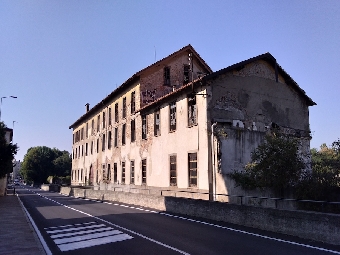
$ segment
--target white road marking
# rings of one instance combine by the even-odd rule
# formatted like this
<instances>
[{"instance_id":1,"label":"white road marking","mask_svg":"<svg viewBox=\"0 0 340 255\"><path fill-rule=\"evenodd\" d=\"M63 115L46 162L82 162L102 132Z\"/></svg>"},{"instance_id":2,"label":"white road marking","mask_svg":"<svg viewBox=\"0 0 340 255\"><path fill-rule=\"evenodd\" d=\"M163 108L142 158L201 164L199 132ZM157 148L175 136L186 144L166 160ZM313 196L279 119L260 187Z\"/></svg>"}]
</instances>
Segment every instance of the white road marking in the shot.
<instances>
[{"instance_id":1,"label":"white road marking","mask_svg":"<svg viewBox=\"0 0 340 255\"><path fill-rule=\"evenodd\" d=\"M80 234L85 234L97 232L106 231L112 230L112 228L111 227L108 227L104 228L100 228L92 230L78 231L77 230L77 234L82 235ZM49 237L54 238L65 237L69 236L73 236L76 235L72 232L73 233L67 233L52 235Z\"/></svg>"},{"instance_id":2,"label":"white road marking","mask_svg":"<svg viewBox=\"0 0 340 255\"><path fill-rule=\"evenodd\" d=\"M95 239L102 237L105 237L114 235L123 234L121 231L117 230L110 230L112 231L107 231L98 233L83 235L79 235L79 234L77 231L77 236L65 238L54 239L54 242L59 245L60 244L70 243L88 240Z\"/></svg>"},{"instance_id":3,"label":"white road marking","mask_svg":"<svg viewBox=\"0 0 340 255\"><path fill-rule=\"evenodd\" d=\"M66 251L94 246L110 243L115 242L131 239L134 238L126 234L121 234L119 235L112 236L100 238L94 240L90 240L72 243L59 245L58 247L59 247L61 251Z\"/></svg>"},{"instance_id":4,"label":"white road marking","mask_svg":"<svg viewBox=\"0 0 340 255\"><path fill-rule=\"evenodd\" d=\"M99 225L87 226L75 228L70 228L62 229L47 231L46 232L50 234L65 232L68 232L77 230L88 229L96 227L105 227L104 223Z\"/></svg>"}]
</instances>

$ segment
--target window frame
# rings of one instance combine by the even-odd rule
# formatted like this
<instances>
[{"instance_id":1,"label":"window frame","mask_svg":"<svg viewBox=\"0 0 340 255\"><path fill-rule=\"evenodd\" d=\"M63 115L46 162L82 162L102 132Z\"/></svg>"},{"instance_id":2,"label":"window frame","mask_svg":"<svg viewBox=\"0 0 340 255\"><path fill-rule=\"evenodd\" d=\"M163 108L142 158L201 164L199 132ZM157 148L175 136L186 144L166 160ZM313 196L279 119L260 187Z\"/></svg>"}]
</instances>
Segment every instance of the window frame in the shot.
<instances>
[{"instance_id":1,"label":"window frame","mask_svg":"<svg viewBox=\"0 0 340 255\"><path fill-rule=\"evenodd\" d=\"M136 140L136 130L135 123L135 119L132 119L130 123L131 135L131 142L135 142Z\"/></svg>"},{"instance_id":2,"label":"window frame","mask_svg":"<svg viewBox=\"0 0 340 255\"><path fill-rule=\"evenodd\" d=\"M160 113L160 109L156 109L154 113L154 136L160 136L161 134L161 129L160 125L161 125ZM158 119L158 123L157 122ZM158 115L158 118L157 117Z\"/></svg>"},{"instance_id":3,"label":"window frame","mask_svg":"<svg viewBox=\"0 0 340 255\"><path fill-rule=\"evenodd\" d=\"M136 105L135 98L135 91L134 91L132 92L131 93L131 114L134 114L135 112L135 103Z\"/></svg>"},{"instance_id":4,"label":"window frame","mask_svg":"<svg viewBox=\"0 0 340 255\"><path fill-rule=\"evenodd\" d=\"M126 143L126 124L125 122L122 126L122 145L125 145Z\"/></svg>"},{"instance_id":5,"label":"window frame","mask_svg":"<svg viewBox=\"0 0 340 255\"><path fill-rule=\"evenodd\" d=\"M122 173L121 180L121 184L125 184L126 178L126 166L125 161L122 161Z\"/></svg>"},{"instance_id":6,"label":"window frame","mask_svg":"<svg viewBox=\"0 0 340 255\"><path fill-rule=\"evenodd\" d=\"M177 127L177 108L176 101L169 103L169 132L175 132ZM174 122L173 124L171 123Z\"/></svg>"},{"instance_id":7,"label":"window frame","mask_svg":"<svg viewBox=\"0 0 340 255\"><path fill-rule=\"evenodd\" d=\"M191 94L187 96L187 110L188 123L188 127L191 127L197 125L198 121L197 120L198 117L197 112L197 105L196 96L197 95Z\"/></svg>"},{"instance_id":8,"label":"window frame","mask_svg":"<svg viewBox=\"0 0 340 255\"><path fill-rule=\"evenodd\" d=\"M169 156L169 170L170 186L172 186L176 187L177 185L177 155L175 154L173 154Z\"/></svg>"},{"instance_id":9,"label":"window frame","mask_svg":"<svg viewBox=\"0 0 340 255\"><path fill-rule=\"evenodd\" d=\"M130 184L135 184L135 162L136 161L132 160L130 162Z\"/></svg>"},{"instance_id":10,"label":"window frame","mask_svg":"<svg viewBox=\"0 0 340 255\"><path fill-rule=\"evenodd\" d=\"M166 86L170 86L171 84L171 75L170 66L166 66L165 68L164 66L163 73L163 84Z\"/></svg>"},{"instance_id":11,"label":"window frame","mask_svg":"<svg viewBox=\"0 0 340 255\"><path fill-rule=\"evenodd\" d=\"M143 140L147 140L148 127L147 124L147 116L148 115L144 114L141 116L142 120L142 138Z\"/></svg>"},{"instance_id":12,"label":"window frame","mask_svg":"<svg viewBox=\"0 0 340 255\"><path fill-rule=\"evenodd\" d=\"M147 160L145 157L143 160L142 158L142 165L141 163L142 170L141 168L142 172L142 185L146 185L147 183Z\"/></svg>"},{"instance_id":13,"label":"window frame","mask_svg":"<svg viewBox=\"0 0 340 255\"><path fill-rule=\"evenodd\" d=\"M125 96L123 99L122 113L122 117L124 120L127 116L127 104L126 106L127 100Z\"/></svg>"},{"instance_id":14,"label":"window frame","mask_svg":"<svg viewBox=\"0 0 340 255\"><path fill-rule=\"evenodd\" d=\"M188 153L188 183L189 187L198 187L198 163L197 152L191 152L193 153ZM195 165L197 167L192 167Z\"/></svg>"}]
</instances>

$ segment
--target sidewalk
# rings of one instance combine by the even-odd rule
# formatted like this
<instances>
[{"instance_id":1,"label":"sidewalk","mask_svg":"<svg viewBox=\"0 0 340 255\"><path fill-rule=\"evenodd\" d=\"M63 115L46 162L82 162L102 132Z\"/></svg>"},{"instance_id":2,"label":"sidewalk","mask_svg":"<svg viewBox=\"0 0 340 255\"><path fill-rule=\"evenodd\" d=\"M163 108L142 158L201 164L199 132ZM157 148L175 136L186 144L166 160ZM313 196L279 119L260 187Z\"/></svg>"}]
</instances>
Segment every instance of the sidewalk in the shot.
<instances>
[{"instance_id":1,"label":"sidewalk","mask_svg":"<svg viewBox=\"0 0 340 255\"><path fill-rule=\"evenodd\" d=\"M0 197L0 255L20 254L21 255L41 255L46 254L34 230L21 205L17 196L12 194L7 194L9 195Z\"/></svg>"}]
</instances>

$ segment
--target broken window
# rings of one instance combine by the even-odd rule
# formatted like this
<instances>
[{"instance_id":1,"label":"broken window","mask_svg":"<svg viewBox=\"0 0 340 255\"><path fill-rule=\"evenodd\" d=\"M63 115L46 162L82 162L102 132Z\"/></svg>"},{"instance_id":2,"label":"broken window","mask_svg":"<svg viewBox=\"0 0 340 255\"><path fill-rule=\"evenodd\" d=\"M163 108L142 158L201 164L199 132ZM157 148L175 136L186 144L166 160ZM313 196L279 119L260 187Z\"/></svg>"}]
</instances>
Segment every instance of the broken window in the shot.
<instances>
[{"instance_id":1,"label":"broken window","mask_svg":"<svg viewBox=\"0 0 340 255\"><path fill-rule=\"evenodd\" d=\"M108 133L108 149L111 149L112 139L112 134L110 130Z\"/></svg>"},{"instance_id":2,"label":"broken window","mask_svg":"<svg viewBox=\"0 0 340 255\"><path fill-rule=\"evenodd\" d=\"M188 125L189 127L197 124L197 113L196 96L194 95L189 95L188 98Z\"/></svg>"},{"instance_id":3,"label":"broken window","mask_svg":"<svg viewBox=\"0 0 340 255\"><path fill-rule=\"evenodd\" d=\"M147 182L147 163L146 159L143 159L142 162L142 184L146 184Z\"/></svg>"},{"instance_id":4,"label":"broken window","mask_svg":"<svg viewBox=\"0 0 340 255\"><path fill-rule=\"evenodd\" d=\"M114 141L114 146L117 147L118 147L118 127L116 127L115 129L115 133L114 136L115 134Z\"/></svg>"},{"instance_id":5,"label":"broken window","mask_svg":"<svg viewBox=\"0 0 340 255\"><path fill-rule=\"evenodd\" d=\"M122 162L122 177L121 184L125 184L125 162Z\"/></svg>"},{"instance_id":6,"label":"broken window","mask_svg":"<svg viewBox=\"0 0 340 255\"><path fill-rule=\"evenodd\" d=\"M189 77L190 73L190 66L188 65L184 65L184 77L183 84L185 84L189 83L190 80L189 79L190 75Z\"/></svg>"},{"instance_id":7,"label":"broken window","mask_svg":"<svg viewBox=\"0 0 340 255\"><path fill-rule=\"evenodd\" d=\"M126 97L124 97L123 100L123 107L122 112L123 110L122 114L122 118L126 118Z\"/></svg>"},{"instance_id":8,"label":"broken window","mask_svg":"<svg viewBox=\"0 0 340 255\"><path fill-rule=\"evenodd\" d=\"M134 90L131 94L131 114L134 114L135 112L135 92Z\"/></svg>"},{"instance_id":9,"label":"broken window","mask_svg":"<svg viewBox=\"0 0 340 255\"><path fill-rule=\"evenodd\" d=\"M108 125L111 126L112 124L112 119L111 106L108 110Z\"/></svg>"},{"instance_id":10,"label":"broken window","mask_svg":"<svg viewBox=\"0 0 340 255\"><path fill-rule=\"evenodd\" d=\"M170 131L175 131L176 129L176 102L172 102L169 107L170 107Z\"/></svg>"},{"instance_id":11,"label":"broken window","mask_svg":"<svg viewBox=\"0 0 340 255\"><path fill-rule=\"evenodd\" d=\"M134 142L136 137L135 126L135 119L134 119L132 120L131 121L131 142Z\"/></svg>"},{"instance_id":12,"label":"broken window","mask_svg":"<svg viewBox=\"0 0 340 255\"><path fill-rule=\"evenodd\" d=\"M170 67L164 67L164 85L170 85Z\"/></svg>"},{"instance_id":13,"label":"broken window","mask_svg":"<svg viewBox=\"0 0 340 255\"><path fill-rule=\"evenodd\" d=\"M86 122L86 138L88 138L88 122Z\"/></svg>"},{"instance_id":14,"label":"broken window","mask_svg":"<svg viewBox=\"0 0 340 255\"><path fill-rule=\"evenodd\" d=\"M107 180L110 181L111 181L111 171L110 164L108 164L107 171Z\"/></svg>"},{"instance_id":15,"label":"broken window","mask_svg":"<svg viewBox=\"0 0 340 255\"><path fill-rule=\"evenodd\" d=\"M146 115L142 115L142 139L147 139L147 117Z\"/></svg>"},{"instance_id":16,"label":"broken window","mask_svg":"<svg viewBox=\"0 0 340 255\"><path fill-rule=\"evenodd\" d=\"M114 177L114 183L117 183L117 163L114 163L113 175Z\"/></svg>"},{"instance_id":17,"label":"broken window","mask_svg":"<svg viewBox=\"0 0 340 255\"><path fill-rule=\"evenodd\" d=\"M102 151L106 150L105 149L105 137L106 139L105 134L103 134L102 137Z\"/></svg>"},{"instance_id":18,"label":"broken window","mask_svg":"<svg viewBox=\"0 0 340 255\"><path fill-rule=\"evenodd\" d=\"M115 122L117 123L119 120L118 103L115 103Z\"/></svg>"},{"instance_id":19,"label":"broken window","mask_svg":"<svg viewBox=\"0 0 340 255\"><path fill-rule=\"evenodd\" d=\"M196 187L197 185L197 153L188 153L188 165L189 183L189 187Z\"/></svg>"},{"instance_id":20,"label":"broken window","mask_svg":"<svg viewBox=\"0 0 340 255\"><path fill-rule=\"evenodd\" d=\"M175 155L171 155L170 158L170 186L177 186L177 164L176 160L177 156Z\"/></svg>"},{"instance_id":21,"label":"broken window","mask_svg":"<svg viewBox=\"0 0 340 255\"><path fill-rule=\"evenodd\" d=\"M125 142L126 134L126 124L123 124L122 127L122 145L125 145L126 141Z\"/></svg>"},{"instance_id":22,"label":"broken window","mask_svg":"<svg viewBox=\"0 0 340 255\"><path fill-rule=\"evenodd\" d=\"M134 169L135 169L134 161L132 160L130 163L130 184L134 184L135 182L135 173Z\"/></svg>"},{"instance_id":23,"label":"broken window","mask_svg":"<svg viewBox=\"0 0 340 255\"><path fill-rule=\"evenodd\" d=\"M105 119L106 115L105 117L105 112L103 112L103 116L102 125L103 129L104 129L106 125L105 124L106 117Z\"/></svg>"},{"instance_id":24,"label":"broken window","mask_svg":"<svg viewBox=\"0 0 340 255\"><path fill-rule=\"evenodd\" d=\"M154 114L154 134L155 136L159 136L161 134L160 131L160 111L159 109L155 111Z\"/></svg>"}]
</instances>

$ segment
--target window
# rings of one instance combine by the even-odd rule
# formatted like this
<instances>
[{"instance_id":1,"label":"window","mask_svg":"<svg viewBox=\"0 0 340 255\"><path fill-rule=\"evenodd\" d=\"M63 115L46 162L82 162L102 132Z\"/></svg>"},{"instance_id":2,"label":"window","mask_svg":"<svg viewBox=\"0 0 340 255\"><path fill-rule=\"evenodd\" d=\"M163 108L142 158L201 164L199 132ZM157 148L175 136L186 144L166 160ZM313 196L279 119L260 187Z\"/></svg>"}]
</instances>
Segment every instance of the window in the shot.
<instances>
[{"instance_id":1,"label":"window","mask_svg":"<svg viewBox=\"0 0 340 255\"><path fill-rule=\"evenodd\" d=\"M192 95L188 96L188 125L189 127L197 124L197 110L196 99L195 95Z\"/></svg>"},{"instance_id":2,"label":"window","mask_svg":"<svg viewBox=\"0 0 340 255\"><path fill-rule=\"evenodd\" d=\"M82 150L81 156L85 155L84 154L84 152L83 145L81 146Z\"/></svg>"},{"instance_id":3,"label":"window","mask_svg":"<svg viewBox=\"0 0 340 255\"><path fill-rule=\"evenodd\" d=\"M110 130L108 133L108 149L111 149L112 139L112 134Z\"/></svg>"},{"instance_id":4,"label":"window","mask_svg":"<svg viewBox=\"0 0 340 255\"><path fill-rule=\"evenodd\" d=\"M135 112L135 92L134 90L131 94L131 114L134 114Z\"/></svg>"},{"instance_id":5,"label":"window","mask_svg":"<svg viewBox=\"0 0 340 255\"><path fill-rule=\"evenodd\" d=\"M108 164L107 171L107 180L110 181L111 181L111 171L110 164Z\"/></svg>"},{"instance_id":6,"label":"window","mask_svg":"<svg viewBox=\"0 0 340 255\"><path fill-rule=\"evenodd\" d=\"M88 138L88 121L86 124L86 138Z\"/></svg>"},{"instance_id":7,"label":"window","mask_svg":"<svg viewBox=\"0 0 340 255\"><path fill-rule=\"evenodd\" d=\"M77 147L76 150L75 156L77 159Z\"/></svg>"},{"instance_id":8,"label":"window","mask_svg":"<svg viewBox=\"0 0 340 255\"><path fill-rule=\"evenodd\" d=\"M114 183L117 183L117 163L114 163L114 167L113 172L114 170L113 174L114 178Z\"/></svg>"},{"instance_id":9,"label":"window","mask_svg":"<svg viewBox=\"0 0 340 255\"><path fill-rule=\"evenodd\" d=\"M75 142L75 134L73 132L73 145Z\"/></svg>"},{"instance_id":10,"label":"window","mask_svg":"<svg viewBox=\"0 0 340 255\"><path fill-rule=\"evenodd\" d=\"M105 124L106 117L105 119L106 115L105 117L105 112L103 112L103 116L102 125L103 129L104 129L106 125Z\"/></svg>"},{"instance_id":11,"label":"window","mask_svg":"<svg viewBox=\"0 0 340 255\"><path fill-rule=\"evenodd\" d=\"M97 150L96 150L98 154L99 150L99 139L97 139L97 147L96 145L97 149L96 147Z\"/></svg>"},{"instance_id":12,"label":"window","mask_svg":"<svg viewBox=\"0 0 340 255\"><path fill-rule=\"evenodd\" d=\"M105 180L106 178L105 168L105 164L102 164L102 180Z\"/></svg>"},{"instance_id":13,"label":"window","mask_svg":"<svg viewBox=\"0 0 340 255\"><path fill-rule=\"evenodd\" d=\"M91 130L92 128L92 135L94 132L94 119L92 119Z\"/></svg>"},{"instance_id":14,"label":"window","mask_svg":"<svg viewBox=\"0 0 340 255\"><path fill-rule=\"evenodd\" d=\"M115 122L118 123L119 119L118 104L119 103L115 103Z\"/></svg>"},{"instance_id":15,"label":"window","mask_svg":"<svg viewBox=\"0 0 340 255\"><path fill-rule=\"evenodd\" d=\"M91 156L93 153L93 145L94 141L91 141Z\"/></svg>"},{"instance_id":16,"label":"window","mask_svg":"<svg viewBox=\"0 0 340 255\"><path fill-rule=\"evenodd\" d=\"M159 109L155 111L154 114L154 136L159 136L160 134L160 111Z\"/></svg>"},{"instance_id":17,"label":"window","mask_svg":"<svg viewBox=\"0 0 340 255\"><path fill-rule=\"evenodd\" d=\"M142 184L146 184L147 180L146 177L147 179L147 174L146 176L147 172L146 173L147 169L147 163L146 159L143 159L142 162Z\"/></svg>"},{"instance_id":18,"label":"window","mask_svg":"<svg viewBox=\"0 0 340 255\"><path fill-rule=\"evenodd\" d=\"M84 138L84 128L82 128L81 131L81 140L85 139Z\"/></svg>"},{"instance_id":19,"label":"window","mask_svg":"<svg viewBox=\"0 0 340 255\"><path fill-rule=\"evenodd\" d=\"M135 173L134 169L135 169L134 161L131 161L130 164L130 184L134 184L135 180Z\"/></svg>"},{"instance_id":20,"label":"window","mask_svg":"<svg viewBox=\"0 0 340 255\"><path fill-rule=\"evenodd\" d=\"M183 84L185 84L189 83L190 79L189 81L190 67L189 65L184 65L184 77Z\"/></svg>"},{"instance_id":21,"label":"window","mask_svg":"<svg viewBox=\"0 0 340 255\"><path fill-rule=\"evenodd\" d=\"M177 169L176 155L171 155L170 158L170 186L177 186L177 171L176 167Z\"/></svg>"},{"instance_id":22,"label":"window","mask_svg":"<svg viewBox=\"0 0 340 255\"><path fill-rule=\"evenodd\" d=\"M106 150L105 149L105 137L106 139L105 134L103 134L102 137L102 151Z\"/></svg>"},{"instance_id":23,"label":"window","mask_svg":"<svg viewBox=\"0 0 340 255\"><path fill-rule=\"evenodd\" d=\"M189 153L188 156L188 162L189 180L189 187L196 187L197 185L197 153Z\"/></svg>"},{"instance_id":24,"label":"window","mask_svg":"<svg viewBox=\"0 0 340 255\"><path fill-rule=\"evenodd\" d=\"M111 108L109 108L108 111L108 125L111 126L112 124L112 117Z\"/></svg>"},{"instance_id":25,"label":"window","mask_svg":"<svg viewBox=\"0 0 340 255\"><path fill-rule=\"evenodd\" d=\"M118 147L118 127L116 127L115 129L115 133L114 136L115 134L114 141L114 146L117 147Z\"/></svg>"},{"instance_id":26,"label":"window","mask_svg":"<svg viewBox=\"0 0 340 255\"><path fill-rule=\"evenodd\" d=\"M125 162L122 162L122 178L121 183L124 184L125 184Z\"/></svg>"},{"instance_id":27,"label":"window","mask_svg":"<svg viewBox=\"0 0 340 255\"><path fill-rule=\"evenodd\" d=\"M126 124L123 124L122 127L122 145L125 145L126 141L125 142L126 134Z\"/></svg>"},{"instance_id":28,"label":"window","mask_svg":"<svg viewBox=\"0 0 340 255\"><path fill-rule=\"evenodd\" d=\"M86 143L85 148L85 156L88 156L88 143Z\"/></svg>"},{"instance_id":29,"label":"window","mask_svg":"<svg viewBox=\"0 0 340 255\"><path fill-rule=\"evenodd\" d=\"M80 145L78 148L78 158L80 158L81 154Z\"/></svg>"},{"instance_id":30,"label":"window","mask_svg":"<svg viewBox=\"0 0 340 255\"><path fill-rule=\"evenodd\" d=\"M142 139L147 139L147 117L146 115L142 115Z\"/></svg>"},{"instance_id":31,"label":"window","mask_svg":"<svg viewBox=\"0 0 340 255\"><path fill-rule=\"evenodd\" d=\"M134 142L136 138L135 125L135 119L134 119L132 120L131 121L131 142Z\"/></svg>"},{"instance_id":32,"label":"window","mask_svg":"<svg viewBox=\"0 0 340 255\"><path fill-rule=\"evenodd\" d=\"M176 129L176 102L174 102L170 104L170 131L175 131Z\"/></svg>"},{"instance_id":33,"label":"window","mask_svg":"<svg viewBox=\"0 0 340 255\"><path fill-rule=\"evenodd\" d=\"M126 118L126 97L124 97L123 100L123 105L122 114L122 118Z\"/></svg>"},{"instance_id":34,"label":"window","mask_svg":"<svg viewBox=\"0 0 340 255\"><path fill-rule=\"evenodd\" d=\"M164 67L164 85L170 85L170 67Z\"/></svg>"},{"instance_id":35,"label":"window","mask_svg":"<svg viewBox=\"0 0 340 255\"><path fill-rule=\"evenodd\" d=\"M100 115L98 115L97 120L97 132L101 131L100 130Z\"/></svg>"}]
</instances>

